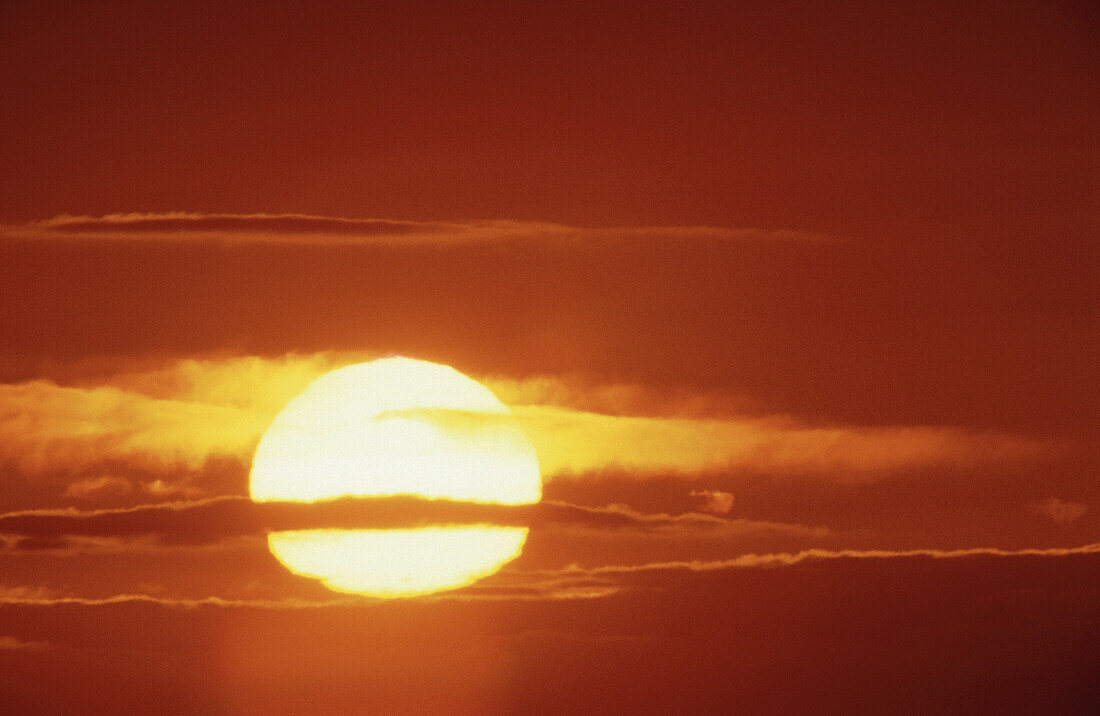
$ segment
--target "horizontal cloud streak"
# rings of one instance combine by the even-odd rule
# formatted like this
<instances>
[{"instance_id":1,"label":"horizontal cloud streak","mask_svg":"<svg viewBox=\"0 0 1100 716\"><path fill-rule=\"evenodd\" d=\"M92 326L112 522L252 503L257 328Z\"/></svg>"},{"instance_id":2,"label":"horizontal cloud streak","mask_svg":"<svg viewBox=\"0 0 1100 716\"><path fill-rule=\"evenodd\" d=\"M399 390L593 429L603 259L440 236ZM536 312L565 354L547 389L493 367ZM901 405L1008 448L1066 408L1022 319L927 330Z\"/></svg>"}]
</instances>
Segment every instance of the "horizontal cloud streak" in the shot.
<instances>
[{"instance_id":1,"label":"horizontal cloud streak","mask_svg":"<svg viewBox=\"0 0 1100 716\"><path fill-rule=\"evenodd\" d=\"M550 406L521 406L514 411L535 445L544 468L550 475L577 474L613 467L642 476L652 472L691 473L737 468L772 473L795 472L834 475L845 481L865 479L913 466L968 465L1036 459L1047 447L1041 442L1016 436L929 426L864 427L847 425L811 427L785 416L725 418L700 418L611 416Z\"/></svg>"},{"instance_id":2,"label":"horizontal cloud streak","mask_svg":"<svg viewBox=\"0 0 1100 716\"><path fill-rule=\"evenodd\" d=\"M268 600L227 599L213 596L196 599L173 598L142 594L123 594L97 598L69 596L6 596L0 592L0 606L50 607L55 606L87 606L91 607L142 604L174 608L195 609L206 607L225 607L263 609L303 609L347 606L364 603L365 599L350 598L327 600L314 600L292 599Z\"/></svg>"},{"instance_id":3,"label":"horizontal cloud streak","mask_svg":"<svg viewBox=\"0 0 1100 716\"><path fill-rule=\"evenodd\" d=\"M688 576L738 570L792 568L808 562L852 563L869 560L885 562L912 562L923 559L947 560L1088 558L1100 554L1100 543L1069 548L1003 550L996 548L885 550L806 550L795 553L749 554L726 560L706 561L679 561L629 565L610 565L591 567L570 565L561 569L520 571L507 568L484 581L458 590L417 597L417 601L522 601L595 599L613 596L636 584L636 578L682 580ZM159 595L129 593L100 597L81 597L45 588L0 587L0 607L105 607L137 605L184 609L223 608L278 610L370 607L379 600L351 595L322 599L293 597L257 599L214 596L199 598L181 598Z\"/></svg>"},{"instance_id":4,"label":"horizontal cloud streak","mask_svg":"<svg viewBox=\"0 0 1100 716\"><path fill-rule=\"evenodd\" d=\"M692 574L717 573L753 569L787 568L814 562L910 561L923 559L946 560L1090 557L1100 554L1100 542L1072 548L1034 548L1011 550L992 548L885 550L841 550L811 549L786 553L746 554L723 560L668 561L634 564L621 564L594 566L569 565L560 569L516 571L506 570L490 578L491 588L506 594L509 589L548 592L578 590L587 590L597 594L602 588L612 594L642 582L663 584L670 579L683 579Z\"/></svg>"},{"instance_id":5,"label":"horizontal cloud streak","mask_svg":"<svg viewBox=\"0 0 1100 716\"><path fill-rule=\"evenodd\" d=\"M233 537L262 534L273 531L313 529L391 529L441 525L482 524L539 528L564 527L644 531L676 529L706 529L733 533L772 532L819 536L827 533L827 529L745 520L730 520L710 515L687 513L678 515L644 514L619 506L595 508L550 501L529 505L488 504L399 496L360 499L348 498L316 503L280 502L256 502L244 497L227 496L197 501L145 505L131 508L82 511L70 509L20 511L0 515L0 534L36 541L44 548L63 546L54 540L65 537L102 537L131 538L157 534L170 542L203 544Z\"/></svg>"},{"instance_id":6,"label":"horizontal cloud streak","mask_svg":"<svg viewBox=\"0 0 1100 716\"><path fill-rule=\"evenodd\" d=\"M161 213L112 214L100 217L64 215L19 226L0 227L0 236L45 239L109 239L187 241L223 241L229 243L368 244L401 245L452 245L507 241L554 241L644 239L667 240L701 239L722 240L778 240L821 241L825 236L808 232L692 226L585 228L552 223L503 220L464 221L459 222L345 218L295 214L208 214L173 212Z\"/></svg>"},{"instance_id":7,"label":"horizontal cloud streak","mask_svg":"<svg viewBox=\"0 0 1100 716\"><path fill-rule=\"evenodd\" d=\"M1100 542L1087 545L1069 548L1031 548L1015 550L1005 550L997 548L969 548L950 550L928 549L896 550L839 550L809 549L795 553L749 554L725 560L701 561L674 561L632 565L613 565L593 567L569 566L560 570L527 573L563 575L574 574L591 576L673 571L704 572L743 568L789 566L813 560L919 558L944 559L955 559L975 557L1057 557L1100 554Z\"/></svg>"},{"instance_id":8,"label":"horizontal cloud streak","mask_svg":"<svg viewBox=\"0 0 1100 716\"><path fill-rule=\"evenodd\" d=\"M250 232L286 234L330 234L356 236L397 235L413 233L448 232L462 228L462 224L439 222L421 222L372 219L354 219L294 214L207 214L170 212L161 214L151 213L116 214L99 217L64 215L28 225L51 231L74 234L167 232Z\"/></svg>"},{"instance_id":9,"label":"horizontal cloud streak","mask_svg":"<svg viewBox=\"0 0 1100 716\"><path fill-rule=\"evenodd\" d=\"M368 359L368 354L320 354L272 358L250 357L176 361L165 365L111 372L91 379L68 376L73 384L63 385L44 379L0 385L0 463L32 478L59 480L58 493L88 499L115 494L198 495L196 486L183 484L212 460L226 458L245 468L261 434L281 407L315 378L337 366ZM997 432L977 432L939 426L810 426L788 416L755 417L728 413L729 405L723 398L668 396L637 386L593 386L570 377L539 377L528 380L489 378L484 381L507 402L535 445L544 478L618 469L640 477L656 474L690 475L723 470L829 475L840 481L876 479L906 468L943 465L1001 464L1038 459L1057 443ZM443 429L470 430L471 415L430 414ZM212 486L207 495L240 492L239 478L233 485ZM127 473L136 473L146 484L126 486Z\"/></svg>"},{"instance_id":10,"label":"horizontal cloud streak","mask_svg":"<svg viewBox=\"0 0 1100 716\"><path fill-rule=\"evenodd\" d=\"M191 610L205 608L222 608L276 610L343 608L376 605L380 600L376 598L354 596L329 600L291 599L238 599L213 596L194 599L164 597L144 594L123 594L95 598L71 596L36 597L6 596L0 595L0 607L54 607L58 606L103 607L133 605L144 605ZM531 601L589 599L609 596L618 592L618 588L605 586L586 588L574 586L564 586L558 589L533 588L503 588L496 590L464 590L410 598L422 601L461 600L494 601ZM0 641L0 649L20 647L6 646Z\"/></svg>"}]
</instances>

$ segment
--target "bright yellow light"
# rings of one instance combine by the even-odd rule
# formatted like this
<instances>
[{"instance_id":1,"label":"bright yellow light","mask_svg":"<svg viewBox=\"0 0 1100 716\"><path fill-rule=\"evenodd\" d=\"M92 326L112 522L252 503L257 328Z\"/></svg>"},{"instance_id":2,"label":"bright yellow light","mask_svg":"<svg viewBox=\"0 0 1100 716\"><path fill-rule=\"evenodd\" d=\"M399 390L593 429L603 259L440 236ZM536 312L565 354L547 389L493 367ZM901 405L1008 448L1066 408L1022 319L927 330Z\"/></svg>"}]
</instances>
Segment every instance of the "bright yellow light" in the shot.
<instances>
[{"instance_id":1,"label":"bright yellow light","mask_svg":"<svg viewBox=\"0 0 1100 716\"><path fill-rule=\"evenodd\" d=\"M250 488L253 499L311 501L347 496L377 496L412 494L428 497L512 504L537 503L542 491L535 450L508 410L487 388L449 367L405 358L389 358L337 369L319 378L285 407L260 440L252 465ZM404 530L308 530L269 534L269 549L291 572L318 579L332 589L386 597L407 596L462 586L492 573L519 554L528 532L526 528L475 525Z\"/></svg>"},{"instance_id":2,"label":"bright yellow light","mask_svg":"<svg viewBox=\"0 0 1100 716\"><path fill-rule=\"evenodd\" d=\"M527 528L471 527L427 528L391 530L314 530L272 533L268 542L276 557L294 573L319 579L332 590L380 596L408 596L433 592L444 588L468 584L497 571L503 564L519 555L527 534Z\"/></svg>"}]
</instances>

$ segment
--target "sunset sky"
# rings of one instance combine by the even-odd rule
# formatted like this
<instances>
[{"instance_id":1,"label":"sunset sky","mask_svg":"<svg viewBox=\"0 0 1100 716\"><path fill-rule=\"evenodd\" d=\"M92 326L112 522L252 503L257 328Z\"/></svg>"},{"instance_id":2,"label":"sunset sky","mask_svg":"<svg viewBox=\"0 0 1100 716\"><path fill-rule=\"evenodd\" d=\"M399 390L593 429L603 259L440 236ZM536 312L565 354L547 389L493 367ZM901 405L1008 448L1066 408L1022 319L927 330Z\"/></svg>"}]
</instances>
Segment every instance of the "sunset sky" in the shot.
<instances>
[{"instance_id":1,"label":"sunset sky","mask_svg":"<svg viewBox=\"0 0 1100 716\"><path fill-rule=\"evenodd\" d=\"M0 3L0 702L5 713L1084 712L1100 705L1100 304L1097 239L1100 229L1100 12L1089 2L685 2ZM431 486L315 505L249 492L256 445L288 402L329 371L396 355L446 365L484 386L511 411L483 425L475 404L381 405L399 419L435 425L453 448L430 455L441 474L492 442L504 484L526 464L525 439L537 458L542 497L476 501ZM527 535L518 558L470 585L397 600L333 590L287 569L269 550L268 533L314 529L398 530L462 524ZM306 481L337 481L328 462ZM496 471L468 495L493 494Z\"/></svg>"}]
</instances>

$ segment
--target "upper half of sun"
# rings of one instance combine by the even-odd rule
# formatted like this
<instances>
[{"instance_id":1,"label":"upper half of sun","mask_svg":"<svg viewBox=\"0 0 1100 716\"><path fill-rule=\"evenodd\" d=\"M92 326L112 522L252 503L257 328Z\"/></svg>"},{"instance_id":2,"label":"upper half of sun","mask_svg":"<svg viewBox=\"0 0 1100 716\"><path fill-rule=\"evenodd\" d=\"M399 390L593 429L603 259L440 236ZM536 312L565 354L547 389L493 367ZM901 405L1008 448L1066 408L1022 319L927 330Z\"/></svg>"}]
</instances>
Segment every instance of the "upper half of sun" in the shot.
<instances>
[{"instance_id":1,"label":"upper half of sun","mask_svg":"<svg viewBox=\"0 0 1100 716\"><path fill-rule=\"evenodd\" d=\"M252 465L250 488L253 499L311 501L347 496L417 495L425 497L514 504L537 502L542 494L537 458L531 443L506 406L484 386L448 366L400 357L382 359L336 369L318 378L281 411L259 442Z\"/></svg>"}]
</instances>

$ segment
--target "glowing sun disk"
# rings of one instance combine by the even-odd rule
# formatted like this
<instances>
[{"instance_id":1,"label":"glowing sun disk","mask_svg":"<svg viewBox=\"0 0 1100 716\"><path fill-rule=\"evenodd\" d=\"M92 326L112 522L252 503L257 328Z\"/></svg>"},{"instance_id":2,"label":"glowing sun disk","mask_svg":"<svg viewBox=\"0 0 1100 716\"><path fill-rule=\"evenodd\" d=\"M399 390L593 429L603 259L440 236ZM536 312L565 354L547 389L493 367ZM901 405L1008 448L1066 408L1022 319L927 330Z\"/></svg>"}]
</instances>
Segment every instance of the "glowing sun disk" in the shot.
<instances>
[{"instance_id":1,"label":"glowing sun disk","mask_svg":"<svg viewBox=\"0 0 1100 716\"><path fill-rule=\"evenodd\" d=\"M361 497L414 494L426 497L514 504L538 502L542 485L533 447L508 410L487 388L449 367L405 358L389 358L337 369L321 377L288 404L261 438L254 457L249 486L254 500L314 501L345 496ZM273 554L293 572L320 580L332 589L387 597L412 595L461 586L492 573L519 554L528 532L526 528L473 525L397 530L311 530L271 533L268 544Z\"/></svg>"}]
</instances>

